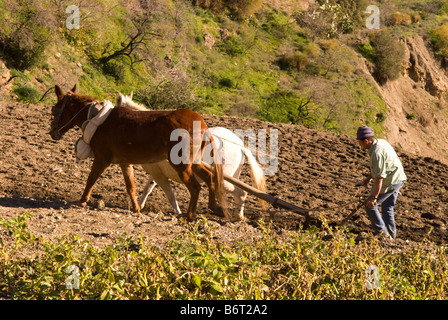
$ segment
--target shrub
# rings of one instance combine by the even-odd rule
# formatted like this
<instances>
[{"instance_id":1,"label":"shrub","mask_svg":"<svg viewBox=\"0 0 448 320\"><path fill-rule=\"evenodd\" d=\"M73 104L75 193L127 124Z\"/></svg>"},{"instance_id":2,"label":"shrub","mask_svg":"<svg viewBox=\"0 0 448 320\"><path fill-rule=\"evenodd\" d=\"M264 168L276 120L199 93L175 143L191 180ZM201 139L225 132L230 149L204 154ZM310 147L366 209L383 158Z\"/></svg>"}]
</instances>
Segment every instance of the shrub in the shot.
<instances>
[{"instance_id":1,"label":"shrub","mask_svg":"<svg viewBox=\"0 0 448 320\"><path fill-rule=\"evenodd\" d=\"M349 17L351 23L350 27L361 27L365 26L365 11L369 4L370 4L369 0L335 0L340 6L342 11L345 16Z\"/></svg>"},{"instance_id":2,"label":"shrub","mask_svg":"<svg viewBox=\"0 0 448 320\"><path fill-rule=\"evenodd\" d=\"M436 51L436 54L442 57L446 60L448 61L448 23L446 23L434 29L430 32L431 37L431 41Z\"/></svg>"},{"instance_id":3,"label":"shrub","mask_svg":"<svg viewBox=\"0 0 448 320\"><path fill-rule=\"evenodd\" d=\"M309 29L315 36L325 38L334 38L341 34L351 33L355 26L360 26L362 19L363 11L367 7L364 0L351 1L347 0L318 0L315 5L311 6L309 10L301 13L297 16L297 21L301 26Z\"/></svg>"},{"instance_id":4,"label":"shrub","mask_svg":"<svg viewBox=\"0 0 448 320\"><path fill-rule=\"evenodd\" d=\"M392 14L389 19L389 25L408 25L412 23L412 19L411 16L405 13L400 12L396 12Z\"/></svg>"},{"instance_id":5,"label":"shrub","mask_svg":"<svg viewBox=\"0 0 448 320\"><path fill-rule=\"evenodd\" d=\"M234 88L236 86L236 82L232 79L225 77L219 80L219 85L222 87L230 88Z\"/></svg>"},{"instance_id":6,"label":"shrub","mask_svg":"<svg viewBox=\"0 0 448 320\"><path fill-rule=\"evenodd\" d=\"M381 123L385 121L387 117L386 113L382 111L382 112L377 113L376 116L376 121L379 123Z\"/></svg>"},{"instance_id":7,"label":"shrub","mask_svg":"<svg viewBox=\"0 0 448 320\"><path fill-rule=\"evenodd\" d=\"M186 108L194 110L198 109L200 106L200 101L193 89L189 79L185 78L177 78L173 79L167 79L158 85L153 87L149 87L145 89L137 90L136 95L137 100L140 100L144 105L148 106L152 109L162 110L169 109L177 109Z\"/></svg>"},{"instance_id":8,"label":"shrub","mask_svg":"<svg viewBox=\"0 0 448 320\"><path fill-rule=\"evenodd\" d=\"M278 60L278 64L281 69L284 70L294 70L301 71L304 69L308 62L306 55L299 51L292 53L286 53L281 56Z\"/></svg>"},{"instance_id":9,"label":"shrub","mask_svg":"<svg viewBox=\"0 0 448 320\"><path fill-rule=\"evenodd\" d=\"M311 102L311 98L305 98L293 92L281 91L277 91L262 101L262 105L259 110L259 114L262 120L271 122L282 123L302 124L307 127L313 127L317 120L317 116L316 112L317 106Z\"/></svg>"},{"instance_id":10,"label":"shrub","mask_svg":"<svg viewBox=\"0 0 448 320\"><path fill-rule=\"evenodd\" d=\"M227 0L223 1L225 2L232 15L233 15L240 19L249 17L252 15L261 8L262 4L262 0Z\"/></svg>"},{"instance_id":11,"label":"shrub","mask_svg":"<svg viewBox=\"0 0 448 320\"><path fill-rule=\"evenodd\" d=\"M411 13L411 18L413 23L420 23L422 19L421 15L417 13L413 13L412 15Z\"/></svg>"},{"instance_id":12,"label":"shrub","mask_svg":"<svg viewBox=\"0 0 448 320\"><path fill-rule=\"evenodd\" d=\"M245 45L240 37L235 36L231 36L216 45L223 52L233 57L243 55L245 52Z\"/></svg>"},{"instance_id":13,"label":"shrub","mask_svg":"<svg viewBox=\"0 0 448 320\"><path fill-rule=\"evenodd\" d=\"M394 80L398 78L403 70L403 65L405 52L403 44L395 37L392 34L388 29L383 29L371 34L370 39L371 44L374 49L374 53L373 60L375 64L375 76L379 82L385 82L389 80Z\"/></svg>"},{"instance_id":14,"label":"shrub","mask_svg":"<svg viewBox=\"0 0 448 320\"><path fill-rule=\"evenodd\" d=\"M12 91L18 96L19 100L26 102L33 103L37 103L40 97L40 93L34 88L31 86L27 85L25 86L21 86L17 88Z\"/></svg>"},{"instance_id":15,"label":"shrub","mask_svg":"<svg viewBox=\"0 0 448 320\"><path fill-rule=\"evenodd\" d=\"M241 19L249 17L261 8L262 4L262 0L193 0L193 4L201 7L206 9L210 9L216 13L228 13L237 19Z\"/></svg>"},{"instance_id":16,"label":"shrub","mask_svg":"<svg viewBox=\"0 0 448 320\"><path fill-rule=\"evenodd\" d=\"M375 50L372 45L370 41L367 42L359 44L358 49L364 58L365 57L368 61L373 62L374 62Z\"/></svg>"},{"instance_id":17,"label":"shrub","mask_svg":"<svg viewBox=\"0 0 448 320\"><path fill-rule=\"evenodd\" d=\"M2 21L0 25L0 48L3 52L7 60L15 67L22 70L32 67L41 63L44 51L51 38L52 33L51 31L55 26L54 16L50 14L42 8L43 4L38 1L16 1L3 3L4 9L9 14L0 14L0 20Z\"/></svg>"}]
</instances>

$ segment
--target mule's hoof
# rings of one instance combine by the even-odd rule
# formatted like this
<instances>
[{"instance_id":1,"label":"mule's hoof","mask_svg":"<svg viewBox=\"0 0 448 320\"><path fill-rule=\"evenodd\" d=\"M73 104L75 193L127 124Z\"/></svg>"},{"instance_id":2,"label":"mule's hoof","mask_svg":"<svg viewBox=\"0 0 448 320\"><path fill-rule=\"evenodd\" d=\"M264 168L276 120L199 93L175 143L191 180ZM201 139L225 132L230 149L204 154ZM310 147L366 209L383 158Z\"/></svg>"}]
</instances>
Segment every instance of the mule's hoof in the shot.
<instances>
[{"instance_id":1,"label":"mule's hoof","mask_svg":"<svg viewBox=\"0 0 448 320\"><path fill-rule=\"evenodd\" d=\"M85 201L79 201L79 205L84 208L87 206L87 202Z\"/></svg>"},{"instance_id":2,"label":"mule's hoof","mask_svg":"<svg viewBox=\"0 0 448 320\"><path fill-rule=\"evenodd\" d=\"M217 207L212 211L214 215L221 217L225 217L225 215L223 209L221 207Z\"/></svg>"},{"instance_id":3,"label":"mule's hoof","mask_svg":"<svg viewBox=\"0 0 448 320\"><path fill-rule=\"evenodd\" d=\"M186 220L188 222L192 222L194 219L194 217L192 216L187 215L189 214L182 214L181 217L182 218Z\"/></svg>"}]
</instances>

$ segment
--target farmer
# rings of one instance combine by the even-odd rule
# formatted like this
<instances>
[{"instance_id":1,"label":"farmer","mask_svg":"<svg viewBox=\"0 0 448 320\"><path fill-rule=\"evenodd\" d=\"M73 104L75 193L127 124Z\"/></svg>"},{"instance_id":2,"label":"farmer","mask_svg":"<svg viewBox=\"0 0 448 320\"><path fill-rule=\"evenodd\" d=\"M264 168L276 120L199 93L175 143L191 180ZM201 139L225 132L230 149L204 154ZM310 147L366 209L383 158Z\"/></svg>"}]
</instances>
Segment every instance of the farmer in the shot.
<instances>
[{"instance_id":1,"label":"farmer","mask_svg":"<svg viewBox=\"0 0 448 320\"><path fill-rule=\"evenodd\" d=\"M372 224L375 234L383 235L387 237L396 238L396 230L394 214L394 208L399 192L399 190L407 179L401 162L393 148L388 142L382 139L375 139L373 129L367 126L358 127L357 136L358 142L361 148L367 150L370 158L370 174L364 179L360 185L367 187L368 183L373 179L374 184L372 188L371 194L366 201L366 211ZM378 207L380 204L382 208L381 215Z\"/></svg>"}]
</instances>

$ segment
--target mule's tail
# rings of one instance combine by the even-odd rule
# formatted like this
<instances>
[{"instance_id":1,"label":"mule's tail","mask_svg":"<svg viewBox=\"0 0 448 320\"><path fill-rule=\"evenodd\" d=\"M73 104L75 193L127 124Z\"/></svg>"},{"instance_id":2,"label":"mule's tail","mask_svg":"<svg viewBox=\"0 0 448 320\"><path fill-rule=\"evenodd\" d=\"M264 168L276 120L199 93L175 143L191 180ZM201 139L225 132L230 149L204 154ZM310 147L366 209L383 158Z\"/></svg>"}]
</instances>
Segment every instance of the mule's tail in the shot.
<instances>
[{"instance_id":1,"label":"mule's tail","mask_svg":"<svg viewBox=\"0 0 448 320\"><path fill-rule=\"evenodd\" d=\"M250 168L250 172L252 180L256 188L261 191L265 193L267 192L266 189L266 182L264 173L262 169L249 149L244 147L241 147L242 150L245 156L247 157ZM258 199L263 210L267 210L267 206L266 201L262 200L259 197Z\"/></svg>"},{"instance_id":2,"label":"mule's tail","mask_svg":"<svg viewBox=\"0 0 448 320\"><path fill-rule=\"evenodd\" d=\"M209 138L212 145L213 163L212 167L213 171L212 173L215 192L216 199L221 208L226 219L231 220L231 218L228 212L228 208L226 199L225 194L224 183L224 179L222 159L222 148L219 148L213 136L207 131L204 133L207 134Z\"/></svg>"}]
</instances>

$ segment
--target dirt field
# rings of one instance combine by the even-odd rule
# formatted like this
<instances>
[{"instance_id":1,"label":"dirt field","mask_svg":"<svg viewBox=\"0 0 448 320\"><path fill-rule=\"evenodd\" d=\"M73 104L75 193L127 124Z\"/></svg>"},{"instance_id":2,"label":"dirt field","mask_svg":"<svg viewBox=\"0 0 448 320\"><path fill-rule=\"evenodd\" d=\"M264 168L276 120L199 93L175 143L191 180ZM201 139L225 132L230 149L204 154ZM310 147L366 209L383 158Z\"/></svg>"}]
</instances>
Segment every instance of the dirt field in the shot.
<instances>
[{"instance_id":1,"label":"dirt field","mask_svg":"<svg viewBox=\"0 0 448 320\"><path fill-rule=\"evenodd\" d=\"M0 102L0 217L14 217L25 211L34 213L29 226L36 235L49 238L58 237L67 233L74 233L101 246L112 243L124 233L135 236L142 234L149 238L150 244L161 246L167 241L176 237L184 230L160 188L156 188L141 214L132 213L119 166L110 166L96 184L90 206L82 208L77 205L90 170L91 160L75 163L74 144L80 135L79 129L71 130L61 141L53 141L48 133L50 122L50 106L24 104L13 102ZM330 221L341 219L346 216L355 205L354 195L356 191L354 184L343 179L358 181L367 173L367 154L359 148L354 138L309 130L297 126L272 124L254 120L229 117L204 116L209 126L221 126L231 129L278 129L279 145L278 170L276 175L266 177L269 193L303 208L330 208L344 204L344 208L322 212ZM429 158L421 158L399 153L409 180L402 189L396 208L397 236L395 246L402 246L418 242L433 228L428 239L440 244L448 242L447 222L448 206L448 192L445 185L448 180L448 166ZM249 241L255 237L259 237L263 234L255 221L260 217L270 217L268 213L260 211L258 201L252 196L248 197L246 214L249 222L226 223L219 218L210 215L206 207L207 192L204 186L197 216L206 215L211 224L216 224L215 239L232 245L238 241ZM303 221L296 213L277 212L273 224L280 236L286 230L297 230ZM362 209L348 224L353 227L352 232L359 235L371 230L369 222ZM175 185L174 189L182 211L187 208L188 194L184 186ZM136 175L138 190L142 190L147 178L146 174L137 166ZM247 168L240 179L246 182L250 181ZM104 203L105 207L98 208L98 203ZM352 198L354 203L346 205Z\"/></svg>"}]
</instances>

